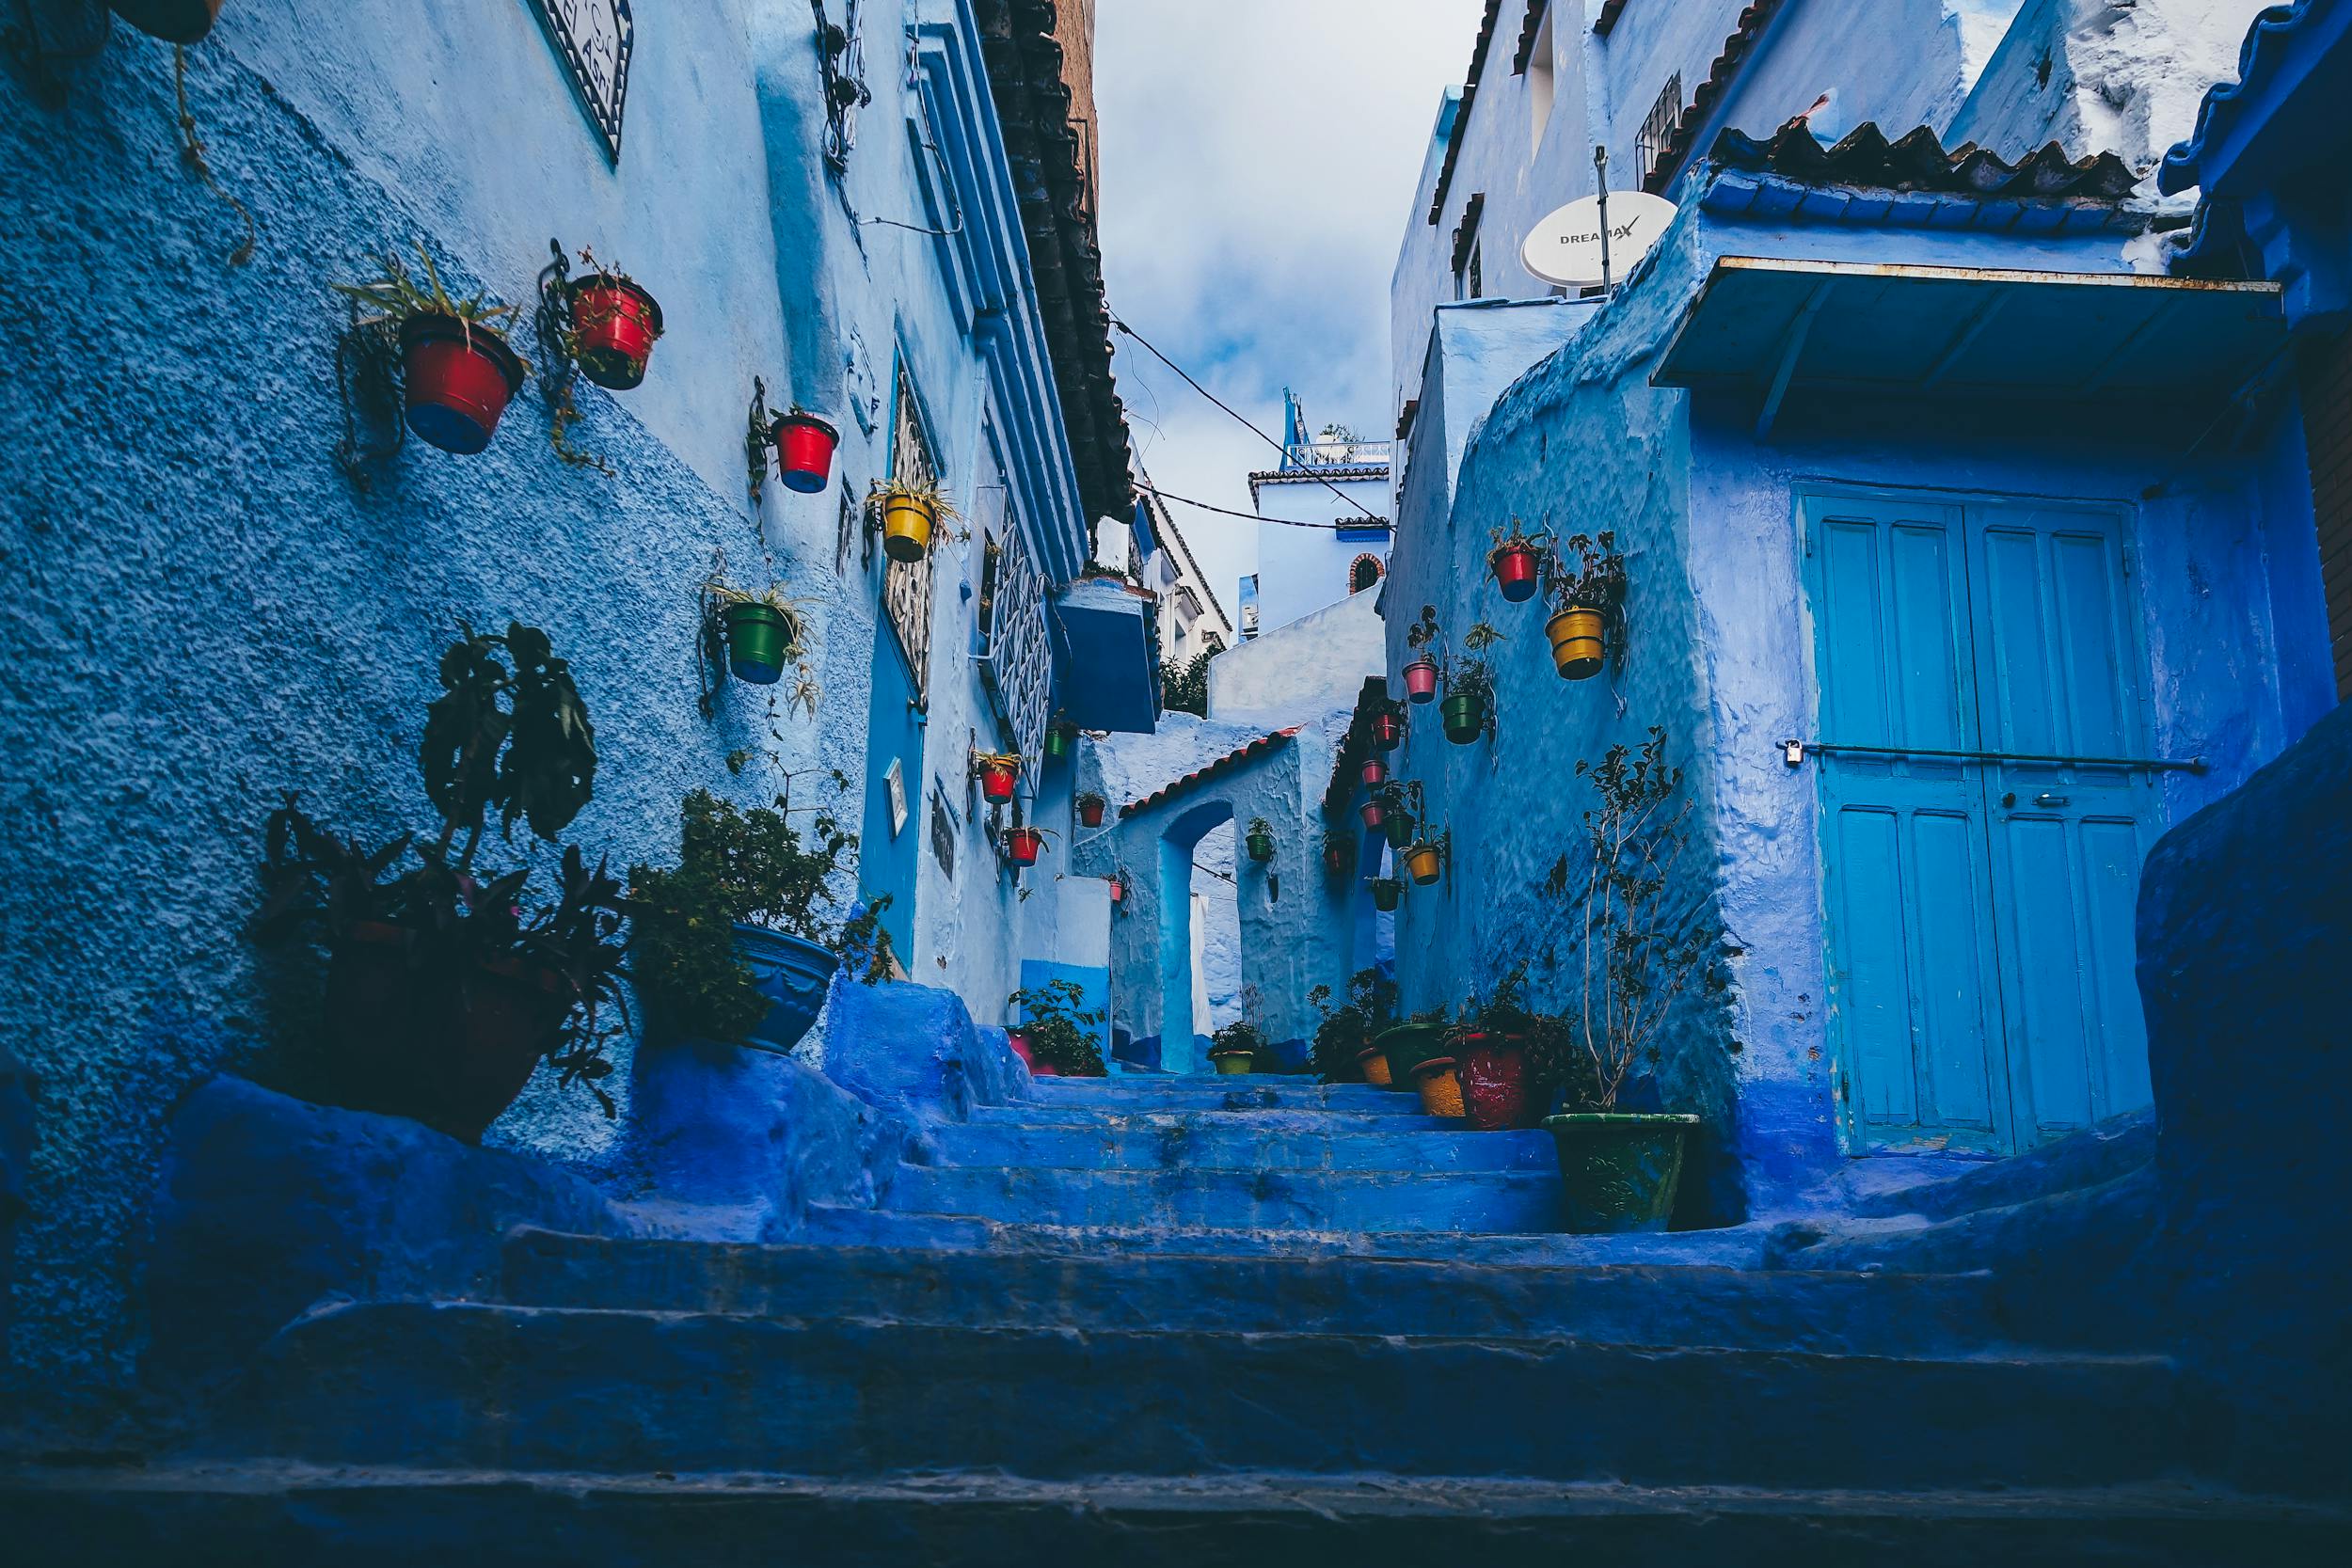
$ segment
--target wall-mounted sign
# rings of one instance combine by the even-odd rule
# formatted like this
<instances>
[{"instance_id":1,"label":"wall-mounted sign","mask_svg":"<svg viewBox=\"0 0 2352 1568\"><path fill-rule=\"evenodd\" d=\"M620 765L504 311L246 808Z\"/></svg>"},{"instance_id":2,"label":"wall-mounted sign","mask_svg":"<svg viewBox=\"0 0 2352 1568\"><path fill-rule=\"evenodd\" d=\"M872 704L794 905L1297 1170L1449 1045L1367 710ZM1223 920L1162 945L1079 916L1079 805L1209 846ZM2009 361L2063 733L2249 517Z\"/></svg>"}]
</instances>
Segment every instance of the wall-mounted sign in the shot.
<instances>
[{"instance_id":1,"label":"wall-mounted sign","mask_svg":"<svg viewBox=\"0 0 2352 1568\"><path fill-rule=\"evenodd\" d=\"M1557 210L1539 222L1524 241L1521 259L1529 271L1541 279L1572 288L1603 283L1600 206L1598 198L1585 198ZM1673 202L1641 191L1612 192L1607 202L1609 276L1620 279L1657 243L1677 212Z\"/></svg>"},{"instance_id":2,"label":"wall-mounted sign","mask_svg":"<svg viewBox=\"0 0 2352 1568\"><path fill-rule=\"evenodd\" d=\"M582 107L605 143L610 157L617 164L620 150L628 70L633 48L634 27L629 0L530 0L564 62Z\"/></svg>"}]
</instances>

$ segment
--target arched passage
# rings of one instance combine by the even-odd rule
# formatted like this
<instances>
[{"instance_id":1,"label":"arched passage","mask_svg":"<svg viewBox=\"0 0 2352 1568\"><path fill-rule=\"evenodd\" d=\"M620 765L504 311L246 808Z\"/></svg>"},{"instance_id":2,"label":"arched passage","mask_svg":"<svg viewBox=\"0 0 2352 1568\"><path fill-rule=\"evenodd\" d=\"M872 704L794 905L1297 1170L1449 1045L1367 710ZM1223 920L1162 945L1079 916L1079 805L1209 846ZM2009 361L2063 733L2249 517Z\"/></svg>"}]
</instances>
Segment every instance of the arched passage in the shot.
<instances>
[{"instance_id":1,"label":"arched passage","mask_svg":"<svg viewBox=\"0 0 2352 1568\"><path fill-rule=\"evenodd\" d=\"M1161 1066L1176 1071L1197 1070L1205 1064L1197 1060L1197 1035L1208 1032L1194 1016L1192 897L1196 853L1202 837L1234 819L1234 808L1228 799L1208 799L1169 819L1159 838L1158 959L1161 1014Z\"/></svg>"}]
</instances>

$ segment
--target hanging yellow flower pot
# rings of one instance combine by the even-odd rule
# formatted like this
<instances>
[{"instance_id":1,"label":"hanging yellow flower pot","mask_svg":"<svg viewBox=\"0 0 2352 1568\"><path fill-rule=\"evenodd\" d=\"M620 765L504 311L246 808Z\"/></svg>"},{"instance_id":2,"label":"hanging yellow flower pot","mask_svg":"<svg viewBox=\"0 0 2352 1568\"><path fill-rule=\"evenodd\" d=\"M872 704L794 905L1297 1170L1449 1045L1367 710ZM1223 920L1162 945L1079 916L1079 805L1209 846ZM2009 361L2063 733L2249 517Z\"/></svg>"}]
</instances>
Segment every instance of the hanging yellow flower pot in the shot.
<instances>
[{"instance_id":1,"label":"hanging yellow flower pot","mask_svg":"<svg viewBox=\"0 0 2352 1568\"><path fill-rule=\"evenodd\" d=\"M1442 854L1438 844L1423 841L1413 844L1404 851L1404 863L1415 884L1425 886L1437 883L1441 876Z\"/></svg>"},{"instance_id":2,"label":"hanging yellow flower pot","mask_svg":"<svg viewBox=\"0 0 2352 1568\"><path fill-rule=\"evenodd\" d=\"M936 501L915 494L895 493L884 496L882 524L884 551L892 560L906 562L921 561L930 551L937 521Z\"/></svg>"},{"instance_id":3,"label":"hanging yellow flower pot","mask_svg":"<svg viewBox=\"0 0 2352 1568\"><path fill-rule=\"evenodd\" d=\"M1605 658L1605 618L1600 610L1583 608L1568 608L1552 615L1546 626L1557 670L1562 677L1579 681L1599 673Z\"/></svg>"}]
</instances>

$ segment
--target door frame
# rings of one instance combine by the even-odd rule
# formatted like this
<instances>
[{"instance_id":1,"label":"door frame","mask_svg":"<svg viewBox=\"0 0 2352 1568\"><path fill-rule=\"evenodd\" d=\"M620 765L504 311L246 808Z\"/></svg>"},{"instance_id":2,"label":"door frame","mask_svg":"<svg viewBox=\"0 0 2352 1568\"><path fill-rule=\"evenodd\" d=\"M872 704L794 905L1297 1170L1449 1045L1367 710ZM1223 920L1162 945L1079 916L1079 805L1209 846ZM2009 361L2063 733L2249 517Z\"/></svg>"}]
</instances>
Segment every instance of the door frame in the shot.
<instances>
[{"instance_id":1,"label":"door frame","mask_svg":"<svg viewBox=\"0 0 2352 1568\"><path fill-rule=\"evenodd\" d=\"M2143 588L2139 501L2124 497L1883 483L1822 476L1791 480L1789 512L1799 600L1804 724L1808 739L1819 739L1823 713L1818 610L1820 594L1811 507L1816 502L1844 501L1946 506L1959 509L1964 550L1971 508L2026 505L2109 513L2115 516L2129 629L2126 651L2137 664L2139 732L2152 751L2159 744L2147 601ZM1826 764L1816 754L1811 790L1815 845L1814 887L1823 985L1824 1056L1830 1067L1835 1124L1842 1152L1852 1158L1897 1151L1873 1149L1859 1114L1861 1096L1851 1091L1856 1069L1834 1022L1831 990L1836 958L1830 901ZM1996 961L1992 993L2002 1018L2002 1080L1996 1086L2015 1153L2029 1148L2014 1124L2015 1095L2006 1032L2012 1003ZM2003 941L1996 903L1989 912L1996 956ZM1973 594L1974 566L1964 559L1961 578ZM2155 791L2156 813L2161 816L2165 792ZM1990 855L1990 821L1980 816ZM2155 823L2157 837L2168 824Z\"/></svg>"}]
</instances>

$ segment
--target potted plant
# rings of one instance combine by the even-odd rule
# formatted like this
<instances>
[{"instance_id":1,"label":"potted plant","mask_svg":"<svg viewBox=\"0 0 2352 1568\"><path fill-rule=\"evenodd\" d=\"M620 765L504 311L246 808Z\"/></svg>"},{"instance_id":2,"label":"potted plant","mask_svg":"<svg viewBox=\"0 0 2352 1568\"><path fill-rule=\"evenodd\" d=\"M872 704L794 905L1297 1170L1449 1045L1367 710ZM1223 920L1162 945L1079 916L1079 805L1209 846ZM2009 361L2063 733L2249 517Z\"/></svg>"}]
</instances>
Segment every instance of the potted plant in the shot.
<instances>
[{"instance_id":1,"label":"potted plant","mask_svg":"<svg viewBox=\"0 0 2352 1568\"><path fill-rule=\"evenodd\" d=\"M1034 866L1050 833L1048 830L1026 824L1016 824L1009 830L1006 840L1008 859L1014 867L1025 868Z\"/></svg>"},{"instance_id":2,"label":"potted plant","mask_svg":"<svg viewBox=\"0 0 2352 1568\"><path fill-rule=\"evenodd\" d=\"M585 1083L608 1114L605 1007L626 1011L617 978L622 957L620 884L571 845L561 855L552 902L533 899L530 867L494 871L479 863L493 811L503 844L518 820L550 845L591 799L596 761L593 727L567 668L540 630L513 623L502 635L465 631L439 660L441 693L428 707L420 754L426 796L441 822L435 836L401 835L375 849L320 827L291 794L269 820L255 936L267 942L311 937L328 949L325 1033L336 1047L300 1069L304 1096L356 1109L408 1117L470 1143L510 1104L543 1060L559 1070L561 1084Z\"/></svg>"},{"instance_id":3,"label":"potted plant","mask_svg":"<svg viewBox=\"0 0 2352 1568\"><path fill-rule=\"evenodd\" d=\"M107 0L110 8L131 25L163 40L182 45L192 45L202 40L215 24L224 0Z\"/></svg>"},{"instance_id":4,"label":"potted plant","mask_svg":"<svg viewBox=\"0 0 2352 1568\"><path fill-rule=\"evenodd\" d=\"M393 334L400 352L406 425L421 440L458 454L476 454L487 447L505 407L521 387L530 368L508 343L501 323L516 316L515 306L491 306L482 293L461 302L446 293L431 256L419 245L424 281L421 284L396 256L386 255L384 276L364 284L333 286L373 311L357 322L362 330Z\"/></svg>"},{"instance_id":5,"label":"potted plant","mask_svg":"<svg viewBox=\"0 0 2352 1568\"><path fill-rule=\"evenodd\" d=\"M1367 759L1362 765L1360 777L1362 784L1368 789L1374 789L1385 783L1388 777L1388 769L1384 761L1375 756Z\"/></svg>"},{"instance_id":6,"label":"potted plant","mask_svg":"<svg viewBox=\"0 0 2352 1568\"><path fill-rule=\"evenodd\" d=\"M827 487L840 436L834 424L797 404L773 421L770 437L777 452L781 478L787 488L801 494L818 494Z\"/></svg>"},{"instance_id":7,"label":"potted plant","mask_svg":"<svg viewBox=\"0 0 2352 1568\"><path fill-rule=\"evenodd\" d=\"M1389 1082L1386 1057L1372 1037L1392 1022L1397 988L1378 968L1367 968L1357 973L1348 983L1348 1002L1336 1008L1329 1006L1330 988L1321 985L1309 991L1309 1000L1322 1015L1311 1047L1311 1065L1324 1083L1365 1082L1384 1085Z\"/></svg>"},{"instance_id":8,"label":"potted plant","mask_svg":"<svg viewBox=\"0 0 2352 1568\"><path fill-rule=\"evenodd\" d=\"M582 248L580 260L593 270L567 283L571 324L566 344L583 374L595 384L612 390L630 390L643 383L652 349L663 332L662 310L650 293L625 273L596 261L591 251Z\"/></svg>"},{"instance_id":9,"label":"potted plant","mask_svg":"<svg viewBox=\"0 0 2352 1568\"><path fill-rule=\"evenodd\" d=\"M891 560L905 562L920 561L930 552L938 525L958 515L935 481L892 480L875 482L871 501L881 511L884 551Z\"/></svg>"},{"instance_id":10,"label":"potted plant","mask_svg":"<svg viewBox=\"0 0 2352 1568\"><path fill-rule=\"evenodd\" d=\"M1442 841L1421 839L1408 846L1402 856L1406 870L1415 885L1427 886L1439 881L1445 858L1445 847Z\"/></svg>"},{"instance_id":11,"label":"potted plant","mask_svg":"<svg viewBox=\"0 0 2352 1568\"><path fill-rule=\"evenodd\" d=\"M1411 1082L1421 1101L1424 1115L1452 1120L1463 1120L1466 1116L1457 1060L1448 1044L1441 1042L1435 1053L1423 1056L1413 1065Z\"/></svg>"},{"instance_id":12,"label":"potted plant","mask_svg":"<svg viewBox=\"0 0 2352 1568\"><path fill-rule=\"evenodd\" d=\"M1275 858L1276 847L1271 824L1263 816L1252 818L1247 830L1246 847L1248 858L1258 863L1268 863Z\"/></svg>"},{"instance_id":13,"label":"potted plant","mask_svg":"<svg viewBox=\"0 0 2352 1568\"><path fill-rule=\"evenodd\" d=\"M1405 666L1403 673L1409 702L1416 704L1427 704L1435 698L1440 671L1434 650L1442 636L1432 605L1424 605L1417 621L1406 631L1406 642L1418 655Z\"/></svg>"},{"instance_id":14,"label":"potted plant","mask_svg":"<svg viewBox=\"0 0 2352 1568\"><path fill-rule=\"evenodd\" d=\"M1386 810L1381 797L1375 793L1368 798L1359 807L1359 815L1366 829L1380 829L1383 825Z\"/></svg>"},{"instance_id":15,"label":"potted plant","mask_svg":"<svg viewBox=\"0 0 2352 1568\"><path fill-rule=\"evenodd\" d=\"M1402 851L1414 841L1416 819L1408 804L1415 797L1415 787L1405 781L1392 781L1383 788L1379 798L1381 816L1379 823L1392 850Z\"/></svg>"},{"instance_id":16,"label":"potted plant","mask_svg":"<svg viewBox=\"0 0 2352 1568\"><path fill-rule=\"evenodd\" d=\"M971 766L972 773L979 779L984 800L1000 804L1012 800L1023 760L1018 752L991 753L975 753Z\"/></svg>"},{"instance_id":17,"label":"potted plant","mask_svg":"<svg viewBox=\"0 0 2352 1568\"><path fill-rule=\"evenodd\" d=\"M1344 832L1333 831L1326 833L1323 851L1327 871L1333 877L1343 877L1352 869L1356 847L1354 837Z\"/></svg>"},{"instance_id":18,"label":"potted plant","mask_svg":"<svg viewBox=\"0 0 2352 1568\"><path fill-rule=\"evenodd\" d=\"M1693 1115L1629 1113L1615 1109L1624 1086L1636 1069L1658 1061L1657 1039L1677 998L1694 981L1710 977L1720 929L1678 919L1677 868L1688 840L1689 798L1680 795L1681 770L1666 765L1663 730L1654 727L1638 752L1616 744L1597 765L1578 764L1577 773L1592 779L1598 801L1586 815L1585 875L1575 892L1572 916L1581 934L1582 973L1577 1006L1537 1066L1565 1088L1568 1109L1541 1124L1554 1135L1563 1176L1568 1229L1600 1232L1664 1229L1672 1213Z\"/></svg>"},{"instance_id":19,"label":"potted plant","mask_svg":"<svg viewBox=\"0 0 2352 1568\"><path fill-rule=\"evenodd\" d=\"M1382 912L1394 911L1400 905L1404 883L1396 878L1375 878L1368 880L1375 909Z\"/></svg>"},{"instance_id":20,"label":"potted plant","mask_svg":"<svg viewBox=\"0 0 2352 1568\"><path fill-rule=\"evenodd\" d=\"M753 685L767 686L779 683L788 663L796 667L803 681L813 681L803 639L804 618L800 605L774 583L756 593L732 588L717 571L703 585L706 641L723 643L726 667L736 677ZM813 712L814 694L807 699Z\"/></svg>"},{"instance_id":21,"label":"potted plant","mask_svg":"<svg viewBox=\"0 0 2352 1568\"><path fill-rule=\"evenodd\" d=\"M1549 1085L1536 1072L1535 1062L1554 1059L1557 1042L1565 1037L1565 1020L1531 1013L1520 1001L1525 973L1523 965L1507 975L1484 1001L1473 995L1464 1006L1448 1037L1448 1049L1456 1060L1466 1118L1473 1129L1484 1131L1523 1130L1534 1127L1549 1107Z\"/></svg>"},{"instance_id":22,"label":"potted plant","mask_svg":"<svg viewBox=\"0 0 2352 1568\"><path fill-rule=\"evenodd\" d=\"M1099 828L1103 824L1106 804L1104 798L1097 792L1089 791L1080 793L1075 800L1075 806L1081 824L1088 828Z\"/></svg>"},{"instance_id":23,"label":"potted plant","mask_svg":"<svg viewBox=\"0 0 2352 1568\"><path fill-rule=\"evenodd\" d=\"M1502 636L1484 621L1474 624L1463 640L1467 657L1450 673L1447 693L1439 710L1446 738L1456 744L1470 744L1493 724L1494 678L1487 652Z\"/></svg>"},{"instance_id":24,"label":"potted plant","mask_svg":"<svg viewBox=\"0 0 2352 1568\"><path fill-rule=\"evenodd\" d=\"M1524 532L1518 519L1514 517L1506 533L1502 528L1489 531L1495 544L1488 556L1489 568L1506 602L1522 603L1534 596L1539 588L1542 564L1550 535L1545 531L1531 535Z\"/></svg>"},{"instance_id":25,"label":"potted plant","mask_svg":"<svg viewBox=\"0 0 2352 1568\"><path fill-rule=\"evenodd\" d=\"M1401 1091L1414 1087L1413 1069L1425 1058L1442 1054L1443 1035L1446 1027L1444 1009L1435 1008L1421 1012L1378 1033L1372 1043L1383 1053L1388 1072L1388 1086Z\"/></svg>"},{"instance_id":26,"label":"potted plant","mask_svg":"<svg viewBox=\"0 0 2352 1568\"><path fill-rule=\"evenodd\" d=\"M744 809L697 788L681 802L681 852L675 867L632 866L628 900L637 942L630 967L647 1015L647 1039L655 1044L686 1038L789 1052L803 1038L822 1006L828 984L861 931L830 918L823 907L839 874L853 864L858 841L826 809L794 807L789 799L792 774L771 807ZM882 937L863 977L877 979L888 969L887 940ZM804 811L813 813L806 836L791 819ZM846 788L846 778L834 774L835 790Z\"/></svg>"},{"instance_id":27,"label":"potted plant","mask_svg":"<svg viewBox=\"0 0 2352 1568\"><path fill-rule=\"evenodd\" d=\"M1050 725L1045 737L1044 748L1046 755L1051 758L1064 758L1071 754L1079 733L1078 724L1061 719Z\"/></svg>"},{"instance_id":28,"label":"potted plant","mask_svg":"<svg viewBox=\"0 0 2352 1568\"><path fill-rule=\"evenodd\" d=\"M1406 728L1403 715L1391 707L1376 714L1373 721L1373 736L1375 746L1382 752L1393 752L1405 739Z\"/></svg>"},{"instance_id":29,"label":"potted plant","mask_svg":"<svg viewBox=\"0 0 2352 1568\"><path fill-rule=\"evenodd\" d=\"M1057 978L1042 986L1017 990L1009 996L1007 1005L1023 1009L1026 1022L1009 1033L1015 1049L1036 1076L1104 1077L1107 1069L1094 1033L1109 1015L1102 1009L1085 1009L1086 990L1074 981Z\"/></svg>"},{"instance_id":30,"label":"potted plant","mask_svg":"<svg viewBox=\"0 0 2352 1568\"><path fill-rule=\"evenodd\" d=\"M1579 562L1573 567L1556 551L1547 564L1546 590L1555 608L1545 627L1561 677L1580 681L1598 673L1608 655L1610 631L1620 623L1628 581L1625 557L1614 549L1614 533L1606 531L1594 537L1577 533L1564 542L1563 550L1575 552Z\"/></svg>"},{"instance_id":31,"label":"potted plant","mask_svg":"<svg viewBox=\"0 0 2352 1568\"><path fill-rule=\"evenodd\" d=\"M1236 1021L1215 1031L1209 1054L1216 1072L1225 1075L1248 1074L1258 1070L1260 1054L1266 1049L1263 1032L1249 1021Z\"/></svg>"}]
</instances>

